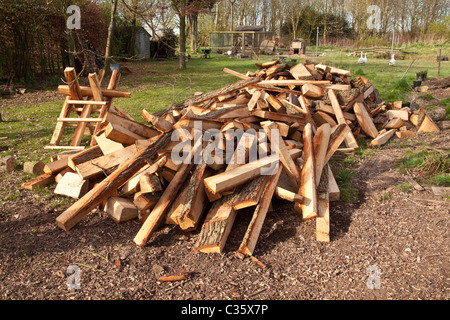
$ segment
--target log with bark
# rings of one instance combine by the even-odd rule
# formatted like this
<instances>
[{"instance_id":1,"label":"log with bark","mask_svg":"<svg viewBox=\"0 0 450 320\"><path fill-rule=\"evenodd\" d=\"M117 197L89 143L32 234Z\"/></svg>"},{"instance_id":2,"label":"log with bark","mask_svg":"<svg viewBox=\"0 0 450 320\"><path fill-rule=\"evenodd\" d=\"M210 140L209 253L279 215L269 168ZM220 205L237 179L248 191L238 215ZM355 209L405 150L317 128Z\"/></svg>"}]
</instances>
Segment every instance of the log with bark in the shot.
<instances>
[{"instance_id":1,"label":"log with bark","mask_svg":"<svg viewBox=\"0 0 450 320\"><path fill-rule=\"evenodd\" d=\"M191 235L196 238L195 251L222 253L240 210L251 208L253 214L239 247L231 249L251 256L256 252L259 236L275 201L287 201L302 219L315 219L316 239L322 242L330 242L330 212L333 202L340 200L340 191L329 160L340 161L340 155L354 155L359 147L356 137L369 139L369 146L381 146L391 139L413 136L417 132L439 131L432 118L423 108L415 113L397 103L387 104L381 103L376 89L369 80L361 77L352 79L349 71L307 61L291 66L276 60L255 65L260 69L245 75L227 68L222 70L241 79L220 88L191 98L155 113L141 109L142 121L136 121L122 109L104 110L93 139L97 142L88 149L53 157L51 162L44 162L43 175L29 163L26 170L40 175L23 184L23 188L30 190L56 182L55 194L78 199L55 219L61 229L68 231L91 212L98 209L103 210L118 224L137 218L141 226L133 240L137 246L146 246L162 224L172 224L184 231L199 230ZM102 90L93 77L91 87L75 86L59 86L60 92L68 96L67 104L87 96L94 105L105 106L112 97L129 97L128 93L117 90L114 85ZM101 97L108 101L101 104Z\"/></svg>"}]
</instances>

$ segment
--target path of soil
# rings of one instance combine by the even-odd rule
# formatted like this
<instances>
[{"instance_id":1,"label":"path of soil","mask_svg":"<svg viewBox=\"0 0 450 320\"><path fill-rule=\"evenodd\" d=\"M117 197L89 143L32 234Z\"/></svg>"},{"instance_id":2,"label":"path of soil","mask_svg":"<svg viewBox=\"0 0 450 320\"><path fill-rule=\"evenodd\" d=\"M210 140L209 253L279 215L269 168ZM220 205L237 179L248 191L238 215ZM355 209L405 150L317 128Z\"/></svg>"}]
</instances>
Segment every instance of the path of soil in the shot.
<instances>
[{"instance_id":1,"label":"path of soil","mask_svg":"<svg viewBox=\"0 0 450 320\"><path fill-rule=\"evenodd\" d=\"M192 251L199 232L185 233L173 227L162 227L146 247L137 247L132 240L140 227L139 222L133 221L118 225L103 212L94 212L67 233L56 227L55 219L65 208L47 209L47 204L39 194L26 191L17 199L1 203L0 238L0 299L156 299L160 300L267 299L277 300L320 299L448 299L449 259L449 202L433 194L428 186L425 191L403 192L394 186L404 183L404 177L395 167L408 146L413 147L421 143L431 147L450 148L449 131L445 130L438 134L424 134L400 144L392 141L353 166L353 185L359 193L355 203L331 202L331 243L320 243L315 240L315 221L302 221L289 202L273 202L274 210L268 214L254 254L265 266L235 254L252 214L251 210L240 212L231 233L223 254L203 254ZM68 290L66 270L72 265L77 265L81 271L81 290ZM173 274L181 271L190 272L191 278L182 282L158 282L158 276ZM16 188L21 184L21 172L12 173L10 180L0 186L1 193ZM379 289L370 289L371 285L377 286L376 271L379 271Z\"/></svg>"}]
</instances>

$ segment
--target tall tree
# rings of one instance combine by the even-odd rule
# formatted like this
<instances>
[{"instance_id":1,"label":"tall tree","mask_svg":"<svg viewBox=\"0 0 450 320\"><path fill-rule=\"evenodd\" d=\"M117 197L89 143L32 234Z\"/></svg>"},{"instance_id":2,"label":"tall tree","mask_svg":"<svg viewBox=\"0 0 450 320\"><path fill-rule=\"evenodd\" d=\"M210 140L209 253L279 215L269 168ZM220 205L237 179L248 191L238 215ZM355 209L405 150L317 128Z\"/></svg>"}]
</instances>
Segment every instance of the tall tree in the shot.
<instances>
[{"instance_id":1,"label":"tall tree","mask_svg":"<svg viewBox=\"0 0 450 320\"><path fill-rule=\"evenodd\" d=\"M112 0L111 5L111 14L110 21L108 29L108 33L106 46L105 53L105 72L106 74L110 74L111 70L110 69L111 59L112 41L114 29L115 17L116 17L117 5L118 0Z\"/></svg>"},{"instance_id":2,"label":"tall tree","mask_svg":"<svg viewBox=\"0 0 450 320\"><path fill-rule=\"evenodd\" d=\"M172 0L172 7L175 11L179 19L179 69L186 69L186 20L188 0Z\"/></svg>"}]
</instances>

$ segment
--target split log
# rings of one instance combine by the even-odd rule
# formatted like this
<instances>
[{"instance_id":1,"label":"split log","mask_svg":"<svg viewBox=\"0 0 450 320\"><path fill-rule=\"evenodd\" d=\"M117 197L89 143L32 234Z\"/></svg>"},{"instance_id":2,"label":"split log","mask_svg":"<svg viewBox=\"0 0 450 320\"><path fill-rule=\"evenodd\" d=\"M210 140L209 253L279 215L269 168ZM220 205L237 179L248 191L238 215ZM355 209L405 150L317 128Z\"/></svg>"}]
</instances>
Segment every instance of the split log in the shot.
<instances>
[{"instance_id":1,"label":"split log","mask_svg":"<svg viewBox=\"0 0 450 320\"><path fill-rule=\"evenodd\" d=\"M129 145L133 144L138 140L144 140L147 138L125 128L120 125L113 123L108 123L106 126L105 131L104 133L106 138L115 142L119 144Z\"/></svg>"},{"instance_id":2,"label":"split log","mask_svg":"<svg viewBox=\"0 0 450 320\"><path fill-rule=\"evenodd\" d=\"M174 200L174 198L178 192L187 176L188 176L189 172L193 165L191 164L184 164L178 172L177 172L172 180L164 191L161 197L157 202L133 240L138 246L145 246L151 234L154 232L161 222L164 215L170 205Z\"/></svg>"},{"instance_id":3,"label":"split log","mask_svg":"<svg viewBox=\"0 0 450 320\"><path fill-rule=\"evenodd\" d=\"M374 139L370 142L369 146L380 146L384 144L390 140L397 130L398 129L391 129L389 130L384 132L380 132L380 134Z\"/></svg>"},{"instance_id":4,"label":"split log","mask_svg":"<svg viewBox=\"0 0 450 320\"><path fill-rule=\"evenodd\" d=\"M280 160L285 168L287 174L290 180L292 187L296 190L298 190L300 182L300 172L295 164L286 147L285 143L280 134L277 124L273 122L266 126L263 125L263 129L265 130L268 137L271 142L271 146L275 152L279 156ZM278 129L278 132L274 131Z\"/></svg>"},{"instance_id":5,"label":"split log","mask_svg":"<svg viewBox=\"0 0 450 320\"><path fill-rule=\"evenodd\" d=\"M423 108L420 108L419 111L418 126L417 124L418 129L417 132L440 132L439 128Z\"/></svg>"},{"instance_id":6,"label":"split log","mask_svg":"<svg viewBox=\"0 0 450 320\"><path fill-rule=\"evenodd\" d=\"M270 61L261 63L255 63L256 66L261 69L273 67L271 66L274 66L279 63L279 60L274 60Z\"/></svg>"},{"instance_id":7,"label":"split log","mask_svg":"<svg viewBox=\"0 0 450 320\"><path fill-rule=\"evenodd\" d=\"M318 126L322 125L326 123L333 127L337 126L338 124L333 117L326 113L321 111L316 111L312 117L316 126Z\"/></svg>"},{"instance_id":8,"label":"split log","mask_svg":"<svg viewBox=\"0 0 450 320\"><path fill-rule=\"evenodd\" d=\"M45 173L41 175L26 182L22 184L22 188L29 190L34 190L39 187L45 185L49 184L53 182L54 182L55 175L53 174Z\"/></svg>"},{"instance_id":9,"label":"split log","mask_svg":"<svg viewBox=\"0 0 450 320\"><path fill-rule=\"evenodd\" d=\"M131 199L118 197L110 197L106 203L104 211L109 214L116 223L122 223L134 219L138 217L138 210Z\"/></svg>"},{"instance_id":10,"label":"split log","mask_svg":"<svg viewBox=\"0 0 450 320\"><path fill-rule=\"evenodd\" d=\"M351 77L351 72L347 70L342 69L333 67L330 67L329 73L334 74L346 77ZM326 70L328 66L321 64L316 64L315 67L316 69L324 71Z\"/></svg>"},{"instance_id":11,"label":"split log","mask_svg":"<svg viewBox=\"0 0 450 320\"><path fill-rule=\"evenodd\" d=\"M165 114L174 110L180 110L190 105L197 105L203 102L208 101L219 96L220 95L225 94L239 90L243 88L257 83L261 81L260 77L251 78L227 85L224 87L192 98L187 100L182 103L174 105L164 110L154 113L154 115L159 116L163 116Z\"/></svg>"},{"instance_id":12,"label":"split log","mask_svg":"<svg viewBox=\"0 0 450 320\"><path fill-rule=\"evenodd\" d=\"M304 125L306 123L305 118L305 117L297 115L289 114L283 114L275 112L266 111L260 110L253 110L250 114L264 119L275 121L279 121L289 123L299 123L301 129Z\"/></svg>"},{"instance_id":13,"label":"split log","mask_svg":"<svg viewBox=\"0 0 450 320\"><path fill-rule=\"evenodd\" d=\"M43 167L44 173L55 174L56 174L61 171L68 167L68 161L69 157L65 157L67 158L62 158L62 159L47 163L44 167L44 169Z\"/></svg>"},{"instance_id":14,"label":"split log","mask_svg":"<svg viewBox=\"0 0 450 320\"><path fill-rule=\"evenodd\" d=\"M147 211L146 217L149 217L148 216L159 200L162 194L162 192L156 192L155 194L145 193L139 191L134 194L133 198L133 202L136 207L142 212ZM143 221L140 222L143 223Z\"/></svg>"},{"instance_id":15,"label":"split log","mask_svg":"<svg viewBox=\"0 0 450 320\"><path fill-rule=\"evenodd\" d=\"M259 160L253 161L247 164L242 165L235 168L229 171L218 174L204 179L204 183L209 192L213 194L221 193L224 191L226 191L245 183L248 181L261 175L261 171L265 168L269 168L274 166L278 162L279 158L277 155L272 155Z\"/></svg>"},{"instance_id":16,"label":"split log","mask_svg":"<svg viewBox=\"0 0 450 320\"><path fill-rule=\"evenodd\" d=\"M302 78L307 78L312 77L312 75L308 69L307 69L303 63L300 63L290 68L290 72L292 75L296 80L300 80Z\"/></svg>"},{"instance_id":17,"label":"split log","mask_svg":"<svg viewBox=\"0 0 450 320\"><path fill-rule=\"evenodd\" d=\"M318 72L315 68L314 64L304 64L305 67L313 77L317 80L322 80L323 78L323 77L322 73Z\"/></svg>"},{"instance_id":18,"label":"split log","mask_svg":"<svg viewBox=\"0 0 450 320\"><path fill-rule=\"evenodd\" d=\"M301 213L304 220L314 218L318 216L317 193L316 184L314 155L313 134L312 127L310 124L306 124L303 134L303 138L304 148L303 152L304 156L304 164L301 173L301 179L300 188L298 194L303 197L303 202L300 204L295 204L294 209L299 213Z\"/></svg>"},{"instance_id":19,"label":"split log","mask_svg":"<svg viewBox=\"0 0 450 320\"><path fill-rule=\"evenodd\" d=\"M139 246L145 246L151 234L156 230L170 205L173 202L175 197L188 175L193 165L192 163L184 163L164 191L161 197L153 209L150 213L137 234L136 235L133 241ZM201 149L202 144L201 140L195 142L195 144L191 150L190 157L191 162L196 152Z\"/></svg>"},{"instance_id":20,"label":"split log","mask_svg":"<svg viewBox=\"0 0 450 320\"><path fill-rule=\"evenodd\" d=\"M178 224L182 230L192 230L196 229L206 207L207 202L206 199L206 195L204 189L203 179L211 174L206 164L198 164L192 174L188 184L187 185L187 191L182 208L176 218Z\"/></svg>"},{"instance_id":21,"label":"split log","mask_svg":"<svg viewBox=\"0 0 450 320\"><path fill-rule=\"evenodd\" d=\"M257 136L248 132L244 132L240 138L235 149L233 154L229 159L225 159L228 164L225 170L227 172L248 162L250 154L256 159L257 147ZM234 135L227 136L229 135L225 131L226 143L229 141L234 141ZM221 194L217 193L209 197L216 200ZM226 192L234 192L232 188ZM210 194L212 193L206 191Z\"/></svg>"},{"instance_id":22,"label":"split log","mask_svg":"<svg viewBox=\"0 0 450 320\"><path fill-rule=\"evenodd\" d=\"M327 153L325 159L324 163L328 163L332 156L342 143L350 130L350 128L345 124L339 124L334 131L330 136Z\"/></svg>"},{"instance_id":23,"label":"split log","mask_svg":"<svg viewBox=\"0 0 450 320\"><path fill-rule=\"evenodd\" d=\"M398 138L407 138L414 137L417 135L414 132L410 131L396 131L395 133Z\"/></svg>"},{"instance_id":24,"label":"split log","mask_svg":"<svg viewBox=\"0 0 450 320\"><path fill-rule=\"evenodd\" d=\"M328 191L329 201L331 202L340 200L340 190L334 176L330 166L328 164Z\"/></svg>"},{"instance_id":25,"label":"split log","mask_svg":"<svg viewBox=\"0 0 450 320\"><path fill-rule=\"evenodd\" d=\"M167 214L166 215L165 224L167 224L178 225L179 223L178 217L180 216L180 212L183 210L185 201L186 198L189 190L188 191L189 180L186 180L178 193L177 197L176 197L168 210Z\"/></svg>"},{"instance_id":26,"label":"split log","mask_svg":"<svg viewBox=\"0 0 450 320\"><path fill-rule=\"evenodd\" d=\"M312 117L311 110L310 112L309 104L306 99L303 95L300 95L298 98L298 104L304 112L305 118L305 123L310 123L313 129L313 131L315 131L317 127Z\"/></svg>"},{"instance_id":27,"label":"split log","mask_svg":"<svg viewBox=\"0 0 450 320\"><path fill-rule=\"evenodd\" d=\"M280 165L275 175L270 176L268 181L261 196L261 199L255 210L251 221L249 225L239 248L238 252L252 256L261 230L273 196L282 170Z\"/></svg>"},{"instance_id":28,"label":"split log","mask_svg":"<svg viewBox=\"0 0 450 320\"><path fill-rule=\"evenodd\" d=\"M279 113L286 113L286 109L280 101L272 95L270 94L268 94L266 98L266 100L274 110Z\"/></svg>"},{"instance_id":29,"label":"split log","mask_svg":"<svg viewBox=\"0 0 450 320\"><path fill-rule=\"evenodd\" d=\"M196 124L201 123L202 130L208 130L215 129L220 130L224 123L220 121L208 120L200 120L184 118L182 118L174 124L173 127L174 130L182 129L186 129L189 130L195 128Z\"/></svg>"},{"instance_id":30,"label":"split log","mask_svg":"<svg viewBox=\"0 0 450 320\"><path fill-rule=\"evenodd\" d=\"M316 240L322 242L330 242L330 232L329 197L329 165L327 164L322 175L317 189L318 199L318 215L316 219Z\"/></svg>"},{"instance_id":31,"label":"split log","mask_svg":"<svg viewBox=\"0 0 450 320\"><path fill-rule=\"evenodd\" d=\"M233 206L235 210L240 210L249 207L257 205L259 203L264 187L267 183L268 176L260 176L248 182L240 189L236 192L236 196L233 200Z\"/></svg>"},{"instance_id":32,"label":"split log","mask_svg":"<svg viewBox=\"0 0 450 320\"><path fill-rule=\"evenodd\" d=\"M249 101L247 105L248 106L248 110L251 111L256 107L258 101L262 95L262 91L260 90L255 90L252 95L252 97Z\"/></svg>"},{"instance_id":33,"label":"split log","mask_svg":"<svg viewBox=\"0 0 450 320\"><path fill-rule=\"evenodd\" d=\"M402 101L395 101L391 103L392 109L398 109L396 110L402 109Z\"/></svg>"},{"instance_id":34,"label":"split log","mask_svg":"<svg viewBox=\"0 0 450 320\"><path fill-rule=\"evenodd\" d=\"M418 127L418 125L419 115L415 113L414 113L410 115L410 120L409 120L414 126Z\"/></svg>"},{"instance_id":35,"label":"split log","mask_svg":"<svg viewBox=\"0 0 450 320\"><path fill-rule=\"evenodd\" d=\"M279 159L278 155L275 154L243 165L235 168L227 172L220 173L216 175L204 179L204 183L206 187L212 194L221 193L224 191L228 190L245 183L250 180L261 175L269 175L273 174ZM296 149L292 149L288 152L294 160L299 157L302 152Z\"/></svg>"},{"instance_id":36,"label":"split log","mask_svg":"<svg viewBox=\"0 0 450 320\"><path fill-rule=\"evenodd\" d=\"M331 134L331 127L327 124L322 124L317 130L314 136L313 141L314 148L313 146L314 153L315 173L317 187L319 184L323 169L326 164L326 157Z\"/></svg>"},{"instance_id":37,"label":"split log","mask_svg":"<svg viewBox=\"0 0 450 320\"><path fill-rule=\"evenodd\" d=\"M62 229L66 231L70 230L75 225L85 216L106 199L119 188L141 168L146 164L146 160L150 160L154 158L158 150L163 148L170 140L170 133L166 133L156 142L140 152L122 164L112 173L98 184L80 199L56 218L57 225Z\"/></svg>"},{"instance_id":38,"label":"split log","mask_svg":"<svg viewBox=\"0 0 450 320\"><path fill-rule=\"evenodd\" d=\"M312 84L308 83L302 86L302 93L305 97L310 98L319 98L323 97L324 93L324 89Z\"/></svg>"},{"instance_id":39,"label":"split log","mask_svg":"<svg viewBox=\"0 0 450 320\"><path fill-rule=\"evenodd\" d=\"M343 115L343 111L342 110L335 94L333 90L329 88L328 92L328 96L330 100L337 120L339 124L347 124L347 123ZM350 130L345 138L345 140L347 147L353 148L357 148L359 147L357 142L351 131Z\"/></svg>"},{"instance_id":40,"label":"split log","mask_svg":"<svg viewBox=\"0 0 450 320\"><path fill-rule=\"evenodd\" d=\"M67 172L59 181L56 186L54 192L56 194L66 196L71 198L78 199L88 192L89 185L89 181L83 179L76 173L71 172Z\"/></svg>"},{"instance_id":41,"label":"split log","mask_svg":"<svg viewBox=\"0 0 450 320\"><path fill-rule=\"evenodd\" d=\"M373 138L373 139L377 137L378 133L378 131L373 122L372 119L363 103L356 102L353 107L357 120L362 129L369 137Z\"/></svg>"},{"instance_id":42,"label":"split log","mask_svg":"<svg viewBox=\"0 0 450 320\"><path fill-rule=\"evenodd\" d=\"M248 79L251 78L243 74L238 72L225 67L223 68L223 72L230 74L242 79Z\"/></svg>"},{"instance_id":43,"label":"split log","mask_svg":"<svg viewBox=\"0 0 450 320\"><path fill-rule=\"evenodd\" d=\"M141 113L144 120L151 124L158 130L162 132L166 132L170 131L172 127L172 123L164 119L157 116L153 115L146 110L147 109L142 109Z\"/></svg>"},{"instance_id":44,"label":"split log","mask_svg":"<svg viewBox=\"0 0 450 320\"><path fill-rule=\"evenodd\" d=\"M318 87L325 89L332 89L336 91L340 91L344 92L352 90L350 85L340 84L317 84Z\"/></svg>"},{"instance_id":45,"label":"split log","mask_svg":"<svg viewBox=\"0 0 450 320\"><path fill-rule=\"evenodd\" d=\"M298 85L302 86L306 84L322 85L331 84L331 81L325 80L263 80L258 84L263 85L284 86L288 86L293 85L297 86Z\"/></svg>"},{"instance_id":46,"label":"split log","mask_svg":"<svg viewBox=\"0 0 450 320\"><path fill-rule=\"evenodd\" d=\"M139 179L140 191L143 193L152 193L157 192L162 190L162 188L159 177L154 174L144 174L146 173L139 175Z\"/></svg>"},{"instance_id":47,"label":"split log","mask_svg":"<svg viewBox=\"0 0 450 320\"><path fill-rule=\"evenodd\" d=\"M106 137L106 132L101 132L103 133L95 135L95 140L97 144L101 151L102 152L98 155L100 156L115 152L124 148L123 144L113 140ZM92 151L87 151L89 152L94 151L90 150ZM93 148L88 149L89 150Z\"/></svg>"},{"instance_id":48,"label":"split log","mask_svg":"<svg viewBox=\"0 0 450 320\"><path fill-rule=\"evenodd\" d=\"M112 89L102 89L102 93L103 97L112 98L130 98L132 93L123 91ZM81 96L75 99L79 100L83 97L91 97L93 96L93 92L91 88L86 86L79 86L80 90ZM70 86L66 85L59 85L58 87L58 91L62 94L64 95L71 96Z\"/></svg>"},{"instance_id":49,"label":"split log","mask_svg":"<svg viewBox=\"0 0 450 320\"><path fill-rule=\"evenodd\" d=\"M222 252L230 232L236 216L237 210L234 209L233 204L233 200L236 194L231 194L221 198L220 200L214 202L206 217L196 243L194 250L206 253L220 253Z\"/></svg>"},{"instance_id":50,"label":"split log","mask_svg":"<svg viewBox=\"0 0 450 320\"><path fill-rule=\"evenodd\" d=\"M46 164L40 161L25 161L23 167L23 171L26 173L37 175L40 175L44 173L43 169L45 165Z\"/></svg>"},{"instance_id":51,"label":"split log","mask_svg":"<svg viewBox=\"0 0 450 320\"><path fill-rule=\"evenodd\" d=\"M122 117L132 121L136 121L133 117L117 106L113 106L112 111Z\"/></svg>"},{"instance_id":52,"label":"split log","mask_svg":"<svg viewBox=\"0 0 450 320\"><path fill-rule=\"evenodd\" d=\"M409 114L407 110L388 110L386 113L386 115L388 119L399 118L403 120L404 121L408 121L409 119Z\"/></svg>"},{"instance_id":53,"label":"split log","mask_svg":"<svg viewBox=\"0 0 450 320\"><path fill-rule=\"evenodd\" d=\"M286 200L292 202L296 202L300 203L303 202L303 197L298 194L291 191L278 186L277 186L274 193L278 198Z\"/></svg>"},{"instance_id":54,"label":"split log","mask_svg":"<svg viewBox=\"0 0 450 320\"><path fill-rule=\"evenodd\" d=\"M69 172L71 173L75 173L77 172L73 170L69 167L66 168L58 173L55 177L55 182L58 184L64 176L65 174Z\"/></svg>"},{"instance_id":55,"label":"split log","mask_svg":"<svg viewBox=\"0 0 450 320\"><path fill-rule=\"evenodd\" d=\"M319 100L318 102L317 100L316 109L318 111L322 111L328 114L334 115L334 112L332 106L323 102L324 101ZM343 115L346 120L355 121L357 120L355 114L354 114L348 112L344 112L343 110Z\"/></svg>"},{"instance_id":56,"label":"split log","mask_svg":"<svg viewBox=\"0 0 450 320\"><path fill-rule=\"evenodd\" d=\"M108 171L126 161L134 156L138 151L135 145L132 145L125 148L102 156L86 162L80 164L76 166L76 170L82 179L88 179L103 174L107 175Z\"/></svg>"},{"instance_id":57,"label":"split log","mask_svg":"<svg viewBox=\"0 0 450 320\"><path fill-rule=\"evenodd\" d=\"M265 68L266 78L272 78L270 77L276 75L288 69L289 67L287 64L283 63L279 63L277 64L272 66L266 69Z\"/></svg>"},{"instance_id":58,"label":"split log","mask_svg":"<svg viewBox=\"0 0 450 320\"><path fill-rule=\"evenodd\" d=\"M125 129L132 132L137 135L145 138L149 138L154 137L160 135L160 132L144 124L129 119L121 116L112 112L107 112L105 116L102 120L102 123L109 123Z\"/></svg>"},{"instance_id":59,"label":"split log","mask_svg":"<svg viewBox=\"0 0 450 320\"><path fill-rule=\"evenodd\" d=\"M100 147L97 145L85 150L83 150L73 155L69 156L68 161L68 165L71 169L75 171L76 170L76 166L78 165L102 156L104 155Z\"/></svg>"},{"instance_id":60,"label":"split log","mask_svg":"<svg viewBox=\"0 0 450 320\"><path fill-rule=\"evenodd\" d=\"M400 118L392 118L392 119L388 121L384 128L388 130L391 129L398 129L404 125L404 123L402 119Z\"/></svg>"}]
</instances>

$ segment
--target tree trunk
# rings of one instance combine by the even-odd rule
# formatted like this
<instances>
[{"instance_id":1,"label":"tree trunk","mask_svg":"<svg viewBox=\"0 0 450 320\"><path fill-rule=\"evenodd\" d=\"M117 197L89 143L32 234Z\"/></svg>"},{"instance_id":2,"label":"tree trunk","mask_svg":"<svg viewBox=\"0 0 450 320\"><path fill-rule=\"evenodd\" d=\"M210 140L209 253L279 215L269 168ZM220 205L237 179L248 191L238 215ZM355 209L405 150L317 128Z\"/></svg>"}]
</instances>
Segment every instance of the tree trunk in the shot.
<instances>
[{"instance_id":1,"label":"tree trunk","mask_svg":"<svg viewBox=\"0 0 450 320\"><path fill-rule=\"evenodd\" d=\"M235 1L231 1L231 18L230 31L233 31L234 29L234 7Z\"/></svg>"},{"instance_id":2,"label":"tree trunk","mask_svg":"<svg viewBox=\"0 0 450 320\"><path fill-rule=\"evenodd\" d=\"M111 58L111 44L113 35L115 19L116 12L117 6L117 1L119 0L113 0L111 6L111 14L110 23L108 29L108 34L105 53L105 65L104 70L105 68L105 74L110 74L111 72L110 68Z\"/></svg>"},{"instance_id":3,"label":"tree trunk","mask_svg":"<svg viewBox=\"0 0 450 320\"><path fill-rule=\"evenodd\" d=\"M194 14L191 14L189 17L190 22L191 42L191 50L192 52L196 52L198 48L198 16Z\"/></svg>"},{"instance_id":4,"label":"tree trunk","mask_svg":"<svg viewBox=\"0 0 450 320\"><path fill-rule=\"evenodd\" d=\"M137 7L137 3L138 2L134 1L133 6L133 15L131 31L131 37L129 45L129 52L128 52L130 56L134 56L136 51L135 48L135 42L136 44L135 37L136 37L137 15L136 13L138 9Z\"/></svg>"},{"instance_id":5,"label":"tree trunk","mask_svg":"<svg viewBox=\"0 0 450 320\"><path fill-rule=\"evenodd\" d=\"M183 13L179 13L180 25L180 42L179 63L179 68L181 69L185 69L186 67L185 55L186 49L186 23L185 16Z\"/></svg>"}]
</instances>

